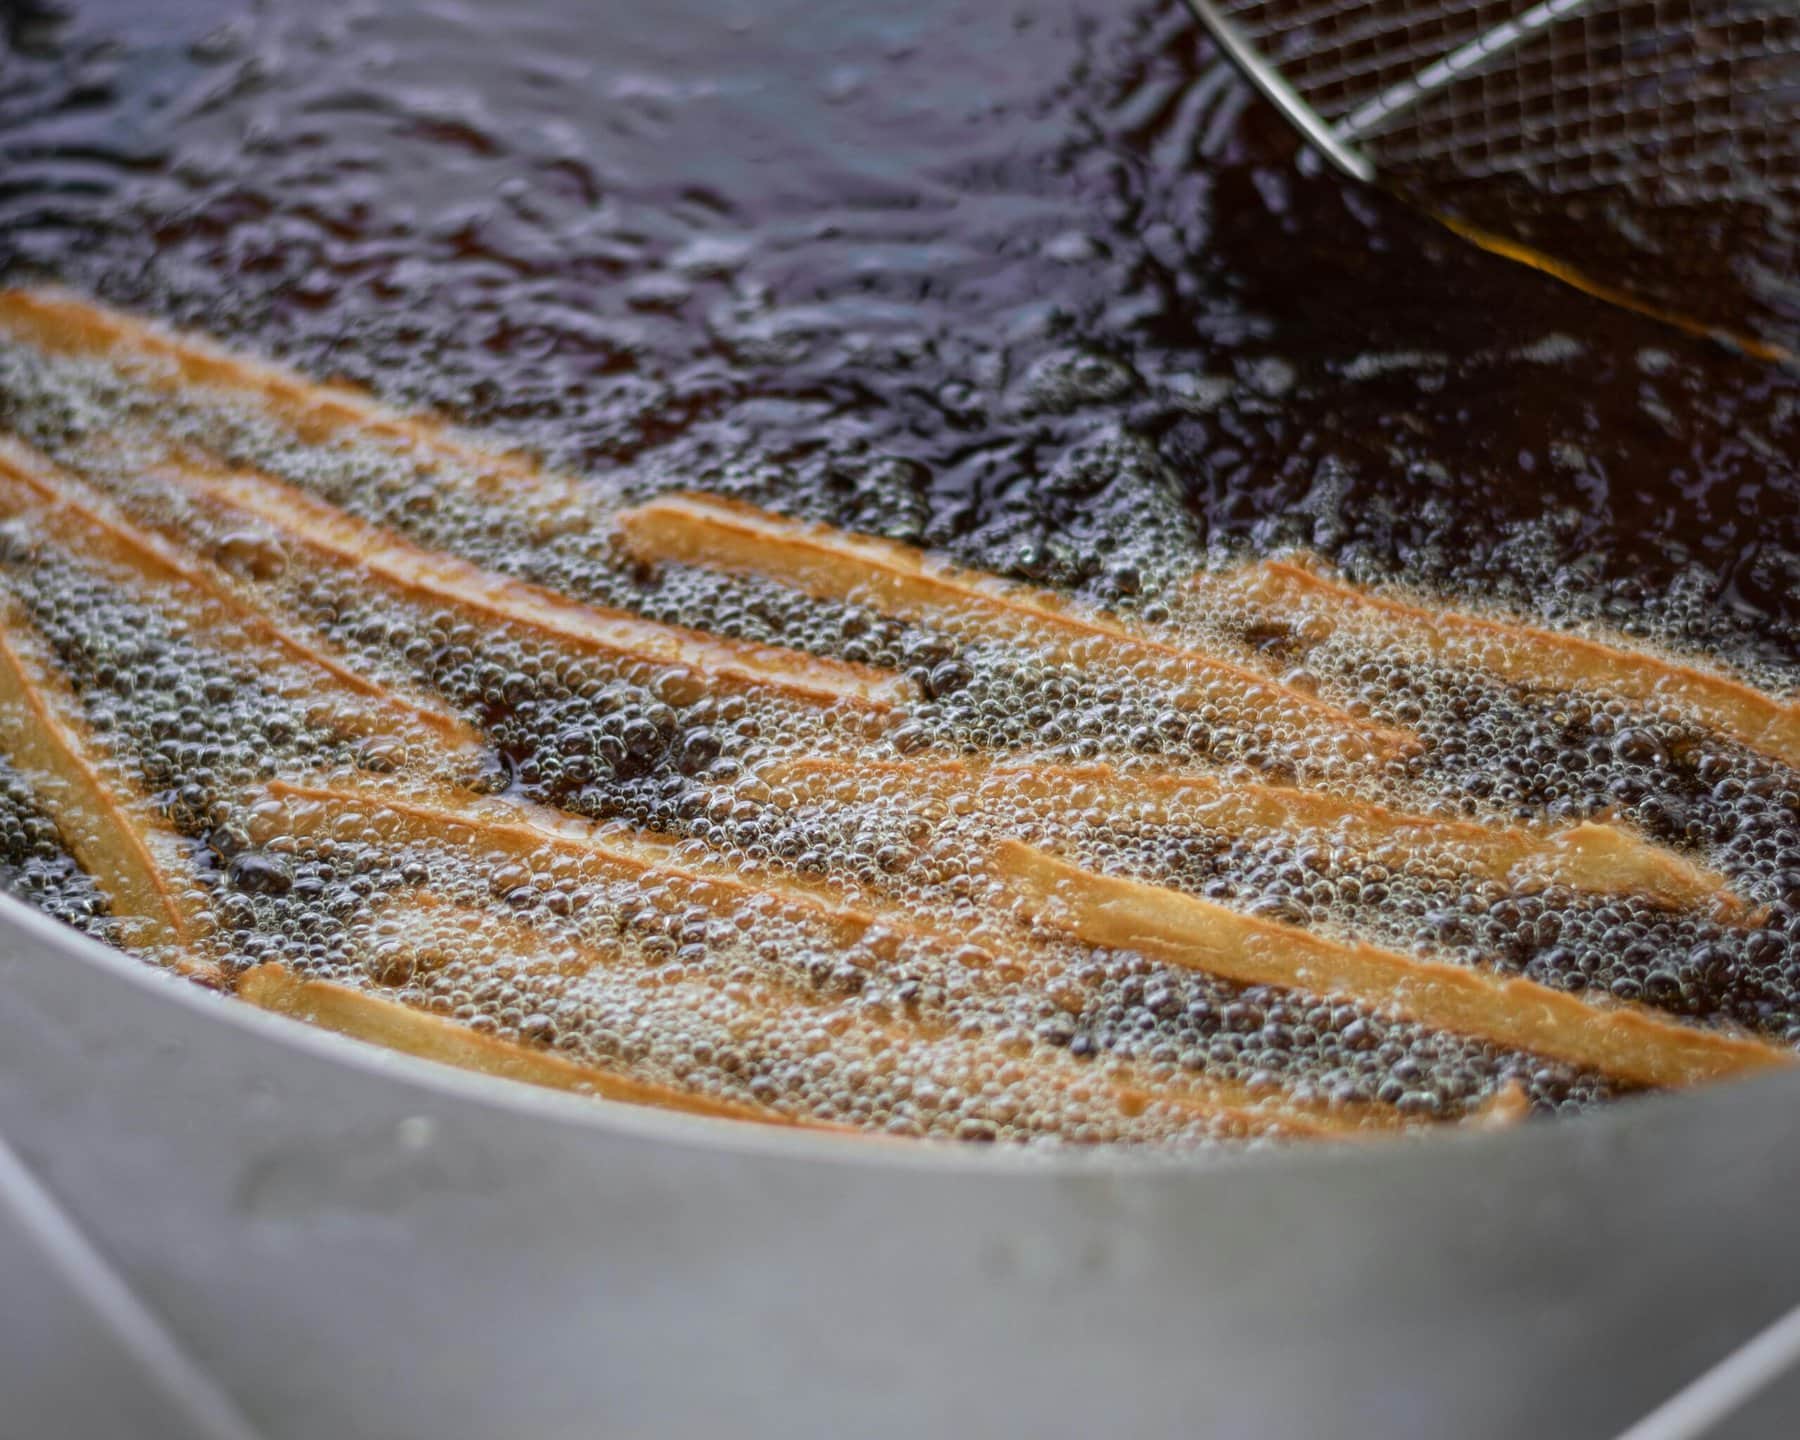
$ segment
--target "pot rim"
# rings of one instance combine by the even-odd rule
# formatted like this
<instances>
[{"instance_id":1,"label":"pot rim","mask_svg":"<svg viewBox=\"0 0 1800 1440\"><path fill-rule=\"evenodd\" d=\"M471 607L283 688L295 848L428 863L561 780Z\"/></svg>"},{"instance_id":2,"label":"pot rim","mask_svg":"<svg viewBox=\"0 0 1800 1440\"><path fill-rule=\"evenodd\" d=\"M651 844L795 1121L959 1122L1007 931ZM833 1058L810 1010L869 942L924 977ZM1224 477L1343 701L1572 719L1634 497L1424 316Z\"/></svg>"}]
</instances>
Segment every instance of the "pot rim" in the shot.
<instances>
[{"instance_id":1,"label":"pot rim","mask_svg":"<svg viewBox=\"0 0 1800 1440\"><path fill-rule=\"evenodd\" d=\"M1726 1081L1675 1094L1649 1094L1610 1102L1583 1115L1493 1131L1450 1125L1429 1136L1329 1139L1188 1150L1112 1146L1035 1148L941 1140L849 1136L598 1100L465 1070L382 1048L196 986L56 920L16 896L0 893L0 944L9 932L22 930L75 962L270 1043L373 1078L392 1077L476 1106L688 1148L717 1149L826 1165L872 1166L986 1174L1019 1170L1055 1174L1132 1171L1209 1173L1253 1167L1259 1170L1382 1162L1393 1146L1429 1145L1449 1157L1540 1141L1547 1131L1577 1127L1599 1144L1628 1127L1649 1108L1697 1104L1721 1110L1748 1086L1790 1085L1800 1100L1800 1066L1791 1076L1777 1073Z\"/></svg>"}]
</instances>

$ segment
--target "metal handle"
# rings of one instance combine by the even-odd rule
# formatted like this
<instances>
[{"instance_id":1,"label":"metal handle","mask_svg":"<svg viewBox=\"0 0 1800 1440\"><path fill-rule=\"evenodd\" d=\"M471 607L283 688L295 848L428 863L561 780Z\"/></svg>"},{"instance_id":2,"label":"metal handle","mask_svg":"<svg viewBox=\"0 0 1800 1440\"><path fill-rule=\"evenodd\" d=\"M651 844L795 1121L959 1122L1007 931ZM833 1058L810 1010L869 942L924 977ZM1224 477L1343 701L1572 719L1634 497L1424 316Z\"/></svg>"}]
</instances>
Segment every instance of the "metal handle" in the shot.
<instances>
[{"instance_id":1,"label":"metal handle","mask_svg":"<svg viewBox=\"0 0 1800 1440\"><path fill-rule=\"evenodd\" d=\"M1376 179L1375 166L1363 155L1343 142L1329 125L1215 7L1211 0L1185 0L1186 5L1243 75L1271 101L1312 146L1319 150L1341 173L1366 184Z\"/></svg>"}]
</instances>

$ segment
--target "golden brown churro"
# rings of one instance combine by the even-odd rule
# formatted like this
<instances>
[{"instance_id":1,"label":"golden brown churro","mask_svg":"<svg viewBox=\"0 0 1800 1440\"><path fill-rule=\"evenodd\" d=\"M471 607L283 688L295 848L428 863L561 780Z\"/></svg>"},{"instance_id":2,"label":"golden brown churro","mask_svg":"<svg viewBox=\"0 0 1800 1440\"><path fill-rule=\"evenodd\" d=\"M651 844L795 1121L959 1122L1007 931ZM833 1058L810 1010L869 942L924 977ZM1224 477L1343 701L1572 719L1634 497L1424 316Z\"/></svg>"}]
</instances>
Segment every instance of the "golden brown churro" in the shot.
<instances>
[{"instance_id":1,"label":"golden brown churro","mask_svg":"<svg viewBox=\"0 0 1800 1440\"><path fill-rule=\"evenodd\" d=\"M1671 906L1706 903L1728 914L1743 909L1722 876L1617 826L1584 823L1556 833L1400 812L1368 802L1289 787L1229 780L1219 774L1118 768L1104 764L994 763L970 758L872 761L819 757L765 766L758 776L777 795L796 803L854 803L876 793L915 804L1027 806L1041 814L1071 816L1090 810L1113 822L1203 828L1233 834L1259 830L1307 836L1345 845L1360 857L1391 865L1414 863L1529 885L1559 883L1600 893L1637 893Z\"/></svg>"},{"instance_id":2,"label":"golden brown churro","mask_svg":"<svg viewBox=\"0 0 1800 1440\"><path fill-rule=\"evenodd\" d=\"M531 459L515 451L483 445L461 436L438 419L396 412L354 386L316 382L286 368L230 352L206 339L173 331L54 288L0 289L0 329L46 354L103 359L140 383L179 397L199 388L244 401L284 422L307 445L347 439L369 439L428 460L447 460L471 470L482 493L516 499L522 492L563 505L585 507L588 498L577 481L548 474Z\"/></svg>"},{"instance_id":3,"label":"golden brown churro","mask_svg":"<svg viewBox=\"0 0 1800 1440\"><path fill-rule=\"evenodd\" d=\"M557 1054L474 1032L454 1022L410 1007L396 1000L331 982L301 978L276 962L251 968L237 980L236 994L257 1006L391 1050L459 1068L554 1089L579 1092L610 1100L710 1116L784 1125L803 1123L770 1109L697 1094L569 1060Z\"/></svg>"},{"instance_id":4,"label":"golden brown churro","mask_svg":"<svg viewBox=\"0 0 1800 1440\"><path fill-rule=\"evenodd\" d=\"M285 803L291 834L325 833L348 812L361 814L386 841L427 841L461 847L474 845L526 860L552 852L586 860L615 879L636 881L653 874L675 883L670 900L692 901L720 908L758 896L776 903L778 913L820 929L840 945L870 945L881 952L906 939L935 944L952 943L895 914L882 915L830 901L815 891L785 884L777 877L740 878L714 869L694 868L677 860L674 845L655 836L598 826L565 814L512 801L472 799L441 789L425 799L366 783L324 785L276 780L267 785L267 794Z\"/></svg>"},{"instance_id":5,"label":"golden brown churro","mask_svg":"<svg viewBox=\"0 0 1800 1440\"><path fill-rule=\"evenodd\" d=\"M1497 977L1463 966L1422 960L1366 944L1332 941L1295 926L1251 918L1206 900L1145 883L1098 874L1021 843L1006 840L995 851L998 871L1040 917L1095 944L1133 949L1170 963L1247 984L1271 984L1383 1006L1430 1026L1580 1064L1641 1085L1676 1086L1796 1063L1794 1054L1747 1036L1687 1026L1642 1008L1621 1006L1601 1008L1528 980Z\"/></svg>"},{"instance_id":6,"label":"golden brown churro","mask_svg":"<svg viewBox=\"0 0 1800 1440\"><path fill-rule=\"evenodd\" d=\"M1189 706L1215 704L1239 724L1288 723L1335 745L1354 737L1382 756L1403 752L1412 742L1401 732L1385 729L1227 660L1159 640L1097 613L1076 609L1055 596L949 565L913 548L794 521L714 496L664 496L618 516L622 542L635 556L765 576L820 598L858 603L897 617L925 622L976 640L1001 639L1036 647L1049 656L1084 668L1166 678L1174 684L1174 701Z\"/></svg>"},{"instance_id":7,"label":"golden brown churro","mask_svg":"<svg viewBox=\"0 0 1800 1440\"><path fill-rule=\"evenodd\" d=\"M667 668L686 675L698 691L720 686L767 689L812 703L884 710L904 700L910 688L896 675L781 648L721 638L578 602L555 592L487 570L442 552L428 551L391 532L361 520L283 482L242 471L216 471L192 464L170 464L158 470L159 477L189 494L254 518L336 563L353 566L398 591L552 637L593 652Z\"/></svg>"},{"instance_id":8,"label":"golden brown churro","mask_svg":"<svg viewBox=\"0 0 1800 1440\"><path fill-rule=\"evenodd\" d=\"M1552 690L1599 690L1639 704L1675 703L1709 726L1790 766L1800 766L1800 702L1775 698L1723 673L1645 651L1515 622L1421 606L1362 590L1293 561L1266 560L1230 574L1197 576L1196 587L1227 593L1263 614L1316 638L1342 627L1376 631L1439 658L1530 687Z\"/></svg>"},{"instance_id":9,"label":"golden brown churro","mask_svg":"<svg viewBox=\"0 0 1800 1440\"><path fill-rule=\"evenodd\" d=\"M992 962L993 957L905 917L835 903L767 876L741 876L674 863L670 846L655 837L595 828L562 816L505 801L466 801L446 793L423 803L374 784L321 786L275 781L267 788L270 796L288 805L288 834L334 833L348 814L390 842L429 842L457 848L475 848L528 858L552 852L583 858L614 879L655 882L655 904L672 909L695 904L727 917L741 914L746 901L773 902L773 913L824 935L841 947L870 946L887 955L901 939L972 966ZM1087 1079L1109 1091L1128 1114L1157 1103L1206 1115L1238 1133L1352 1134L1400 1127L1406 1121L1389 1107L1366 1103L1335 1110L1291 1103L1280 1095L1253 1096L1239 1085L1192 1076L1161 1086L1129 1080L1129 1067L1117 1065L1120 1076ZM880 1027L912 1039L952 1040L950 1023L910 1014ZM967 1041L955 1041L963 1049L981 1050ZM790 995L790 1008L808 1002Z\"/></svg>"},{"instance_id":10,"label":"golden brown churro","mask_svg":"<svg viewBox=\"0 0 1800 1440\"><path fill-rule=\"evenodd\" d=\"M183 616L205 626L209 640L229 650L262 647L321 675L334 699L350 701L349 708L332 705L326 721L351 733L368 734L375 714L403 724L420 724L451 750L473 749L482 742L477 730L439 704L391 690L352 670L321 642L283 624L244 597L234 582L209 561L159 534L134 525L90 487L8 437L0 436L0 515L27 514L76 559L112 565L150 583L188 591ZM289 698L318 698L304 689Z\"/></svg>"},{"instance_id":11,"label":"golden brown churro","mask_svg":"<svg viewBox=\"0 0 1800 1440\"><path fill-rule=\"evenodd\" d=\"M132 944L183 950L201 936L194 880L188 872L182 840L155 815L130 784L110 774L111 765L98 751L75 698L41 655L41 644L18 603L9 597L0 602L0 744L24 775L70 851L106 897ZM214 968L178 954L169 962L189 973L212 973Z\"/></svg>"},{"instance_id":12,"label":"golden brown churro","mask_svg":"<svg viewBox=\"0 0 1800 1440\"><path fill-rule=\"evenodd\" d=\"M567 1060L557 1054L479 1034L460 1025L389 998L330 982L301 979L278 964L263 964L241 976L236 993L257 1006L388 1049L459 1068L554 1089L579 1092L610 1100L703 1115L861 1135L865 1133L832 1123L792 1116L769 1108L695 1093ZM1223 1106L1201 1108L1179 1096L1154 1096L1131 1087L1100 1082L1097 1086L1123 1114L1136 1115L1158 1102L1192 1110L1218 1125L1220 1133L1240 1138L1259 1135L1310 1137L1352 1132L1331 1127L1323 1117L1280 1116L1272 1112Z\"/></svg>"}]
</instances>

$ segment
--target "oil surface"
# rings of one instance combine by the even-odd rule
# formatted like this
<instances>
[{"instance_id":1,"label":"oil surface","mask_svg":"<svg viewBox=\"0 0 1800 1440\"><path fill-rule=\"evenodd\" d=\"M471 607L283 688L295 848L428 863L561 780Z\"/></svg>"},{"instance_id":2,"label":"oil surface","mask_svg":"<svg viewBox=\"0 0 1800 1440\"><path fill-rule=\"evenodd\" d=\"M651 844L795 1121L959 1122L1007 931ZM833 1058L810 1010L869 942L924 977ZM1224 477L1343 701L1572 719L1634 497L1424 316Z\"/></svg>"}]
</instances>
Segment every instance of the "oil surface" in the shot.
<instances>
[{"instance_id":1,"label":"oil surface","mask_svg":"<svg viewBox=\"0 0 1800 1440\"><path fill-rule=\"evenodd\" d=\"M1301 544L1351 575L1722 656L1779 693L1800 677L1800 386L1793 377L1609 308L1466 246L1415 216L1294 163L1278 125L1210 58L1179 5L1103 8L672 6L654 27L573 4L195 4L15 13L0 64L0 254L12 280L45 275L523 444L587 486L582 524L551 526L473 498L479 476L411 473L370 452L317 453L254 413L139 394L103 368L8 351L0 362L5 424L153 522L168 521L378 677L439 697L484 730L493 748L477 787L660 833L758 870L890 897L1004 955L990 879L968 859L1006 832L1258 913L1766 1034L1800 1040L1800 805L1793 772L1720 742L1679 714L1533 694L1363 644L1322 643L1197 602L1181 584L1193 571ZM1453 1119L1516 1080L1539 1108L1577 1108L1613 1091L1602 1078L1346 1005L1226 982L1039 935L1027 970L932 951L862 954L779 917L673 903L645 882L395 840L371 821L318 826L255 795L266 779L370 770L370 754L154 601L26 530L9 538L5 570L124 766L186 837L236 964L276 959L329 979L369 978L471 1026L721 1097L906 1134L1201 1142L1216 1128L1173 1103L1125 1114L1066 1064L1102 1057L1119 1085L1225 1084ZM1721 869L1763 913L1751 928L1641 903L1389 870L1350 853L1010 809L922 814L878 782L836 807L773 804L754 777L772 763L828 752L882 760L929 750L1067 763L1212 764L1493 822L1614 816ZM1185 714L1153 685L1122 687L763 582L623 564L607 524L620 505L673 488L707 490L947 553L1243 656L1425 739L1424 757L1397 772L1317 771L1282 722L1258 737ZM907 673L921 692L899 734L870 735L854 716L662 693L654 679L371 591L353 572L293 563L278 537L183 508L146 477L151 431L168 426L418 542L603 605ZM2 860L22 894L107 934L104 910L9 778ZM458 913L509 913L534 939L473 944L441 910L382 903L418 891Z\"/></svg>"}]
</instances>

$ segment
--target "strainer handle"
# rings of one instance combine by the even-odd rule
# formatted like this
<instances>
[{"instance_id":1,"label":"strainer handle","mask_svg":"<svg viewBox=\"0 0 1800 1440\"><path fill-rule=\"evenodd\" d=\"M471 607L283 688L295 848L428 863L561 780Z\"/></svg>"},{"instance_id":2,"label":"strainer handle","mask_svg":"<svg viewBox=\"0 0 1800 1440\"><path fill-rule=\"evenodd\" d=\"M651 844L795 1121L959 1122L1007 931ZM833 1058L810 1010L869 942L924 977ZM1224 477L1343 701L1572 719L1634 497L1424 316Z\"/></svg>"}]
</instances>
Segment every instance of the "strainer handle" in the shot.
<instances>
[{"instance_id":1,"label":"strainer handle","mask_svg":"<svg viewBox=\"0 0 1800 1440\"><path fill-rule=\"evenodd\" d=\"M1190 10L1240 72L1282 113L1292 126L1342 173L1362 183L1373 183L1377 171L1367 157L1338 139L1331 126L1244 37L1237 27L1221 13L1210 0L1184 0Z\"/></svg>"}]
</instances>

